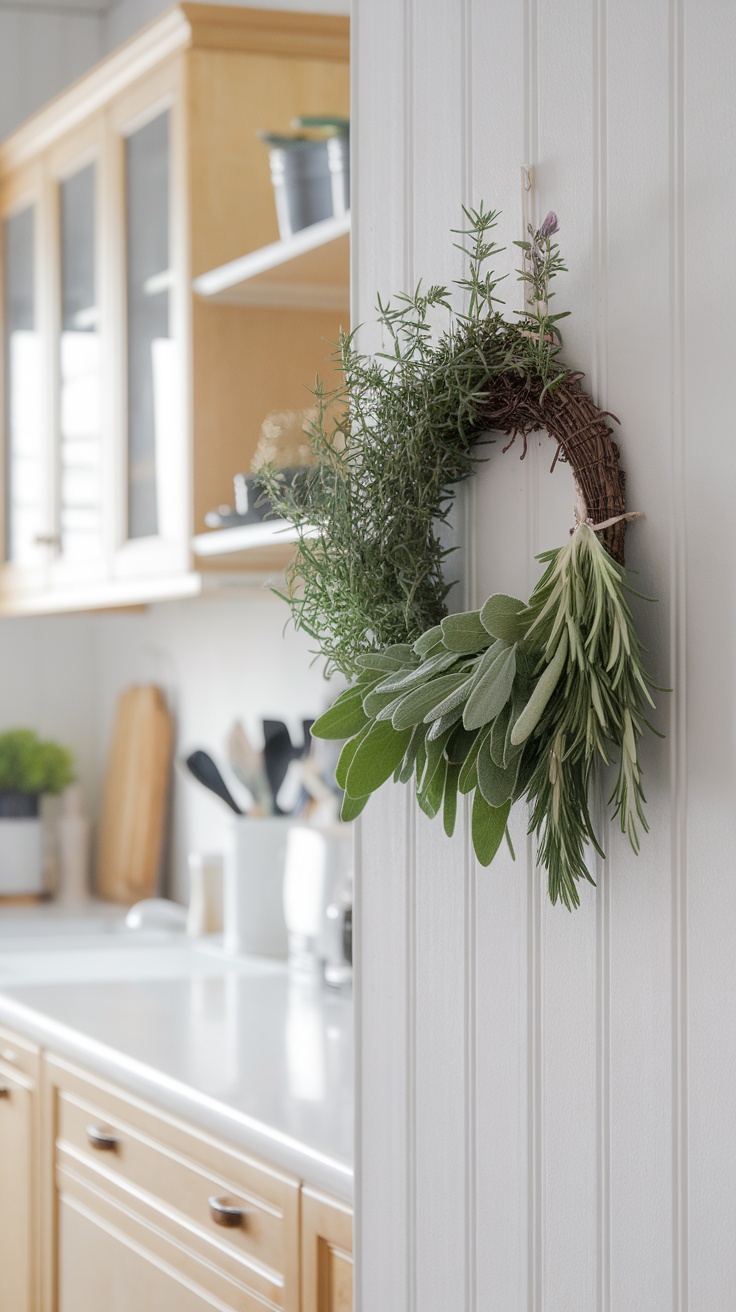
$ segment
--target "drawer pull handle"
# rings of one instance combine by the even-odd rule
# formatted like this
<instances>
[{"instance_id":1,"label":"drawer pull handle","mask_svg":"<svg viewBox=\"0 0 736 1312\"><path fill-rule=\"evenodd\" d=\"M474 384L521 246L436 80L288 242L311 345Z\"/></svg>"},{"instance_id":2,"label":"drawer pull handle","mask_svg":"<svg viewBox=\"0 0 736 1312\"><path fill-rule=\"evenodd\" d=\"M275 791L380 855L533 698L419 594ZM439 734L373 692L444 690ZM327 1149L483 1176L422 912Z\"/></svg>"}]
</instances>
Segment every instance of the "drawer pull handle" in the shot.
<instances>
[{"instance_id":1,"label":"drawer pull handle","mask_svg":"<svg viewBox=\"0 0 736 1312\"><path fill-rule=\"evenodd\" d=\"M119 1142L116 1136L110 1131L98 1126L92 1125L88 1125L86 1128L87 1139L91 1147L98 1151L116 1151Z\"/></svg>"},{"instance_id":2,"label":"drawer pull handle","mask_svg":"<svg viewBox=\"0 0 736 1312\"><path fill-rule=\"evenodd\" d=\"M211 1217L215 1224L227 1228L236 1228L243 1224L245 1213L241 1208L225 1202L214 1196L208 1199Z\"/></svg>"},{"instance_id":3,"label":"drawer pull handle","mask_svg":"<svg viewBox=\"0 0 736 1312\"><path fill-rule=\"evenodd\" d=\"M7 1086L0 1086L0 1099L8 1098L10 1095L10 1088Z\"/></svg>"}]
</instances>

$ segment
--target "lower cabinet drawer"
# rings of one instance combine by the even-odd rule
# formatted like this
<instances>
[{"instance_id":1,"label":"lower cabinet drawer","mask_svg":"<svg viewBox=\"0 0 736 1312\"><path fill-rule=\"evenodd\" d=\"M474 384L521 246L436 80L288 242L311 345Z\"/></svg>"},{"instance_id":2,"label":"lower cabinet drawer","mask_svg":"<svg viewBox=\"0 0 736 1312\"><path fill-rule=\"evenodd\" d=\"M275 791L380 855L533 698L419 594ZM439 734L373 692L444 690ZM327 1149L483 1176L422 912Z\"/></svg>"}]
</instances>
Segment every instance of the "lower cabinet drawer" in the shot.
<instances>
[{"instance_id":1,"label":"lower cabinet drawer","mask_svg":"<svg viewBox=\"0 0 736 1312\"><path fill-rule=\"evenodd\" d=\"M64 1266L65 1231L74 1234L95 1223L110 1236L126 1234L133 1247L143 1242L140 1235L150 1235L148 1260L181 1271L183 1255L193 1268L187 1276L194 1286L222 1299L222 1281L233 1282L238 1294L237 1307L250 1308L245 1292L253 1293L253 1308L269 1306L296 1312L299 1306L299 1182L166 1115L112 1085L89 1076L59 1058L46 1058L46 1081L53 1129L58 1230L60 1284L77 1277L73 1267Z\"/></svg>"}]
</instances>

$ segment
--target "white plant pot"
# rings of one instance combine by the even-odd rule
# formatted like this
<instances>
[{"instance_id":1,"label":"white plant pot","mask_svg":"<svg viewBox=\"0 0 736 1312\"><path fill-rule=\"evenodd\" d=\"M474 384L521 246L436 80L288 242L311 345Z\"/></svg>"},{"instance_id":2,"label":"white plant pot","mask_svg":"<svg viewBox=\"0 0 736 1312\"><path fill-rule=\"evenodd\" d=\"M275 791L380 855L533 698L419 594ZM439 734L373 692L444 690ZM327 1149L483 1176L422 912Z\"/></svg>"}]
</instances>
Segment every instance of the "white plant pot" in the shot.
<instances>
[{"instance_id":1,"label":"white plant pot","mask_svg":"<svg viewBox=\"0 0 736 1312\"><path fill-rule=\"evenodd\" d=\"M0 818L0 896L30 896L43 893L44 885L42 822L40 818L15 818Z\"/></svg>"},{"instance_id":2,"label":"white plant pot","mask_svg":"<svg viewBox=\"0 0 736 1312\"><path fill-rule=\"evenodd\" d=\"M284 959L287 954L287 938L283 907L283 885L288 833L294 822L288 817L273 817L257 819L245 817L233 819L230 848L226 856L224 887L224 944L226 951L235 954L252 954Z\"/></svg>"}]
</instances>

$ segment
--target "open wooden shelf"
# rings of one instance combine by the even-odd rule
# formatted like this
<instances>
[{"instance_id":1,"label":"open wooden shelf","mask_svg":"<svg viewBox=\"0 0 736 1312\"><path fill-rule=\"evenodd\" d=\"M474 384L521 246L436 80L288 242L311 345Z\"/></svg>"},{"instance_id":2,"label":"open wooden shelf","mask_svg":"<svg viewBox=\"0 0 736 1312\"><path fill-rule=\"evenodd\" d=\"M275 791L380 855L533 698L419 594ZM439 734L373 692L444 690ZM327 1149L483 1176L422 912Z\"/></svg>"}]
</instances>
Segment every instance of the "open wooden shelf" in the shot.
<instances>
[{"instance_id":1,"label":"open wooden shelf","mask_svg":"<svg viewBox=\"0 0 736 1312\"><path fill-rule=\"evenodd\" d=\"M96 586L87 584L50 591L7 593L0 595L0 618L40 616L65 613L69 614L96 611L139 610L156 603L199 597L240 597L253 593L259 593L288 562L289 554L285 552L281 560L274 559L273 547L268 554L256 553L248 558L247 568L241 571L203 572L194 570L176 575L126 580L106 580Z\"/></svg>"},{"instance_id":2,"label":"open wooden shelf","mask_svg":"<svg viewBox=\"0 0 736 1312\"><path fill-rule=\"evenodd\" d=\"M228 565L236 564L249 573L255 570L267 571L285 569L294 554L294 547L303 536L314 536L314 530L297 530L283 520L275 519L259 523L212 530L195 536L192 540L192 549L196 557L212 560L221 557L228 557Z\"/></svg>"},{"instance_id":3,"label":"open wooden shelf","mask_svg":"<svg viewBox=\"0 0 736 1312\"><path fill-rule=\"evenodd\" d=\"M350 219L348 215L324 220L300 231L290 238L261 248L196 278L193 284L195 292L210 302L244 306L349 311L350 295Z\"/></svg>"}]
</instances>

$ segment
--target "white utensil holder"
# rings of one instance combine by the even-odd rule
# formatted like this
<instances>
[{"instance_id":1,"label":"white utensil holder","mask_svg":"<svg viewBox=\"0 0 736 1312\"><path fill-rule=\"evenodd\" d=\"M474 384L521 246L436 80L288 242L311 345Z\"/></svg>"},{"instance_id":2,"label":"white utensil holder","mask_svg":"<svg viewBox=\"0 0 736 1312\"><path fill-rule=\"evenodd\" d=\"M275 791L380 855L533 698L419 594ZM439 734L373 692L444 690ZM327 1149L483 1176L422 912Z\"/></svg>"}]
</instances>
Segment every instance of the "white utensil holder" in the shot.
<instances>
[{"instance_id":1,"label":"white utensil holder","mask_svg":"<svg viewBox=\"0 0 736 1312\"><path fill-rule=\"evenodd\" d=\"M36 817L0 818L0 896L34 896L44 893L44 870L42 820Z\"/></svg>"},{"instance_id":2,"label":"white utensil holder","mask_svg":"<svg viewBox=\"0 0 736 1312\"><path fill-rule=\"evenodd\" d=\"M258 819L243 817L233 819L230 848L226 856L224 887L224 945L227 952L239 955L257 955L285 959L287 954L287 937L283 906L283 886L288 833L294 822L290 817L272 817Z\"/></svg>"}]
</instances>

